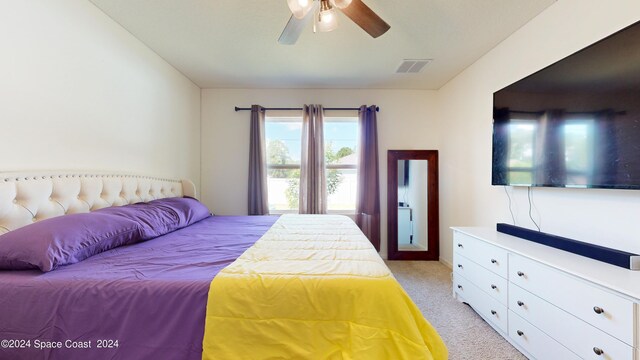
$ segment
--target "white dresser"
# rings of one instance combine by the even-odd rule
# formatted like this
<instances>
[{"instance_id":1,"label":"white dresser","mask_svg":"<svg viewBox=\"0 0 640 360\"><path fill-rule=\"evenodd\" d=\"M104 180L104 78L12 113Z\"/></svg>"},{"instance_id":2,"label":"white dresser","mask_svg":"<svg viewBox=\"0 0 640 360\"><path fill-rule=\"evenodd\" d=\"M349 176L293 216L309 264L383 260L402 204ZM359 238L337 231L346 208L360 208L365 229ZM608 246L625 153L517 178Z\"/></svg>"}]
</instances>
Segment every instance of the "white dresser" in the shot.
<instances>
[{"instance_id":1,"label":"white dresser","mask_svg":"<svg viewBox=\"0 0 640 360\"><path fill-rule=\"evenodd\" d=\"M640 360L640 310L640 271L628 270L498 232L488 228L475 228L455 227L453 239L453 295L460 301L467 303L504 337L530 359L546 360L593 359L620 360Z\"/></svg>"},{"instance_id":2,"label":"white dresser","mask_svg":"<svg viewBox=\"0 0 640 360\"><path fill-rule=\"evenodd\" d=\"M413 219L412 212L413 210L409 207L398 207L398 218L397 222L398 232L398 245L409 245L413 243Z\"/></svg>"}]
</instances>

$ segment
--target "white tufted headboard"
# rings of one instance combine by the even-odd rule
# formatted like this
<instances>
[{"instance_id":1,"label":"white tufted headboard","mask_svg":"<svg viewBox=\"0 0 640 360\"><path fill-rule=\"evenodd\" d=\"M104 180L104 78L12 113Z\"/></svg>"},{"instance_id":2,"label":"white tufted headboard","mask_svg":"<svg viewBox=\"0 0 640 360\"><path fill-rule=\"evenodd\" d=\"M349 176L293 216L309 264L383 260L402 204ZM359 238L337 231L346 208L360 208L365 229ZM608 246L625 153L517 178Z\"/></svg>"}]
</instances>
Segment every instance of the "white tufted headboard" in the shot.
<instances>
[{"instance_id":1,"label":"white tufted headboard","mask_svg":"<svg viewBox=\"0 0 640 360\"><path fill-rule=\"evenodd\" d=\"M87 212L111 206L119 206L139 202L145 202L160 198L184 196L196 197L195 185L190 180L175 180L144 176L95 172L80 172L14 173L0 173L0 234L4 233L43 219L69 214Z\"/></svg>"}]
</instances>

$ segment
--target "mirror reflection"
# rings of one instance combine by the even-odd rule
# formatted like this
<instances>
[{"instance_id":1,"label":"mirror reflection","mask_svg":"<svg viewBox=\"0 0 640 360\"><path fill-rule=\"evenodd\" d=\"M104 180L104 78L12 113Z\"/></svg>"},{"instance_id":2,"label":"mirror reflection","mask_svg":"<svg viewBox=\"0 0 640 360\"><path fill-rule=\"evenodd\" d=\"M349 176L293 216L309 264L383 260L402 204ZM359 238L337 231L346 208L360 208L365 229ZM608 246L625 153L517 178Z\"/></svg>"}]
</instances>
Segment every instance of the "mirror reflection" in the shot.
<instances>
[{"instance_id":1,"label":"mirror reflection","mask_svg":"<svg viewBox=\"0 0 640 360\"><path fill-rule=\"evenodd\" d=\"M398 231L397 242L399 251L424 251L428 250L428 235L427 231L428 215L428 160L398 160L397 169L398 177L397 200L398 198L397 217Z\"/></svg>"}]
</instances>

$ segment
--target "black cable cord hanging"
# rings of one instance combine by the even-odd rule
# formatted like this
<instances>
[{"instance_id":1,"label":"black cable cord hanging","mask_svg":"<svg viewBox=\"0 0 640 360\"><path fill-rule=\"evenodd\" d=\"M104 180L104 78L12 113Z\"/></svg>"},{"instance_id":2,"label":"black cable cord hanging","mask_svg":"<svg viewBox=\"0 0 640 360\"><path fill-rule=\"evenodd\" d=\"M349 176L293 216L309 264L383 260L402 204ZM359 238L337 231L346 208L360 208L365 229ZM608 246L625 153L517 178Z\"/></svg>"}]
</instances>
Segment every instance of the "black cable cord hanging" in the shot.
<instances>
[{"instance_id":1,"label":"black cable cord hanging","mask_svg":"<svg viewBox=\"0 0 640 360\"><path fill-rule=\"evenodd\" d=\"M510 213L512 218L512 222L515 227L516 224L514 214L512 210L512 201L510 196L507 190L507 188L508 187L504 186L504 190L508 198L509 208Z\"/></svg>"},{"instance_id":2,"label":"black cable cord hanging","mask_svg":"<svg viewBox=\"0 0 640 360\"><path fill-rule=\"evenodd\" d=\"M540 228L534 219L532 215L532 203L531 190L531 186L527 187L529 206L529 216L531 220L534 224L539 232L542 230Z\"/></svg>"}]
</instances>

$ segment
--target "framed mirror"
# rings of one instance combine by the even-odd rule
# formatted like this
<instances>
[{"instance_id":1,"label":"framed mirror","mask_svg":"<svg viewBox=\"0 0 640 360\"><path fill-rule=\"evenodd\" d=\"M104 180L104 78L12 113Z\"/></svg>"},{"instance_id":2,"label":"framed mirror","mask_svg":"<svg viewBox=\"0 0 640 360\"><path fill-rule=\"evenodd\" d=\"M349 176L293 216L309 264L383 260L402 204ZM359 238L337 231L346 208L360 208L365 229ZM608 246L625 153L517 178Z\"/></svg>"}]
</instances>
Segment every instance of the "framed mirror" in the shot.
<instances>
[{"instance_id":1,"label":"framed mirror","mask_svg":"<svg viewBox=\"0 0 640 360\"><path fill-rule=\"evenodd\" d=\"M388 150L388 179L387 184L388 256L388 260L439 260L439 207L438 184L438 150Z\"/></svg>"}]
</instances>

